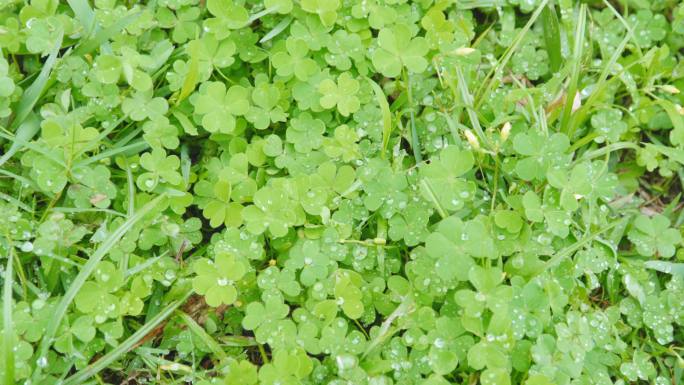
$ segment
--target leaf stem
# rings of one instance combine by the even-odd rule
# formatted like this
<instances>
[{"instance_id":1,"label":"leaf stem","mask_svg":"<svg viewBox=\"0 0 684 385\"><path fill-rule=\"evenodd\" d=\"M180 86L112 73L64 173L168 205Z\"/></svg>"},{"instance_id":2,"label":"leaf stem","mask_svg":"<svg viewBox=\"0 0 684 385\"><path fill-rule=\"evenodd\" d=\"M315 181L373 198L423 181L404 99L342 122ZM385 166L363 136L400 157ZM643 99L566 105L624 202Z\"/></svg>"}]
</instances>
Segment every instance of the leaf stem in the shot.
<instances>
[{"instance_id":1,"label":"leaf stem","mask_svg":"<svg viewBox=\"0 0 684 385\"><path fill-rule=\"evenodd\" d=\"M412 92L410 78L408 71L404 71L404 80L406 84L409 107L409 111L411 131L411 145L413 152L416 164L420 164L423 160L421 152L421 147L415 123L415 115L414 108L415 108L412 96Z\"/></svg>"},{"instance_id":2,"label":"leaf stem","mask_svg":"<svg viewBox=\"0 0 684 385\"><path fill-rule=\"evenodd\" d=\"M258 349L264 363L269 363L270 361L264 348L263 345L263 344L258 343L260 344L257 344Z\"/></svg>"}]
</instances>

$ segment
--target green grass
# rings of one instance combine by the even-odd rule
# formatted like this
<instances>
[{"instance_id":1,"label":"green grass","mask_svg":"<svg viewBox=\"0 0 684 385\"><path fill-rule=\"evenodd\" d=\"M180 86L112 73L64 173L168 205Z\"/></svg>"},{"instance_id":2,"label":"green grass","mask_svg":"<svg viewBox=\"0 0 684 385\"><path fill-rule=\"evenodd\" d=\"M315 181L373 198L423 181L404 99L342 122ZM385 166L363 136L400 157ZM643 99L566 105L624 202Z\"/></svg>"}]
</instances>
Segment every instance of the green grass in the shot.
<instances>
[{"instance_id":1,"label":"green grass","mask_svg":"<svg viewBox=\"0 0 684 385\"><path fill-rule=\"evenodd\" d=\"M297 384L420 385L474 384L501 385L637 384L682 385L684 338L684 215L682 200L684 168L684 6L675 1L500 1L164 0L150 2L69 0L65 2L7 2L0 5L0 252L2 295L0 374L2 384L112 384L133 383L253 385Z\"/></svg>"}]
</instances>

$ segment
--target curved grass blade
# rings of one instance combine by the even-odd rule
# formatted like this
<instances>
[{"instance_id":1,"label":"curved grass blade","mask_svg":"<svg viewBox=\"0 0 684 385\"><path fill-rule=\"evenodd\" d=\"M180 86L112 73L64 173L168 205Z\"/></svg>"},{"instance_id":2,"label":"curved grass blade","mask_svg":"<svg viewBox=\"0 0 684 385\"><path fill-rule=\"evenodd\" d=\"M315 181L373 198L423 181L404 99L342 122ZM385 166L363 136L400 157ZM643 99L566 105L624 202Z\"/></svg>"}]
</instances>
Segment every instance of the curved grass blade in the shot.
<instances>
[{"instance_id":1,"label":"curved grass blade","mask_svg":"<svg viewBox=\"0 0 684 385\"><path fill-rule=\"evenodd\" d=\"M216 340L215 340L206 332L204 328L197 323L191 316L184 312L178 311L177 313L190 330L208 347L219 359L223 360L228 357L224 350L221 347Z\"/></svg>"},{"instance_id":2,"label":"curved grass blade","mask_svg":"<svg viewBox=\"0 0 684 385\"><path fill-rule=\"evenodd\" d=\"M151 319L122 343L105 355L93 363L65 380L62 385L71 385L82 384L88 379L107 367L121 356L126 353L167 318L172 315L174 311L184 303L191 293L191 291L187 291L182 297L177 300L172 302L162 309L156 316Z\"/></svg>"},{"instance_id":3,"label":"curved grass blade","mask_svg":"<svg viewBox=\"0 0 684 385\"><path fill-rule=\"evenodd\" d=\"M7 139L13 142L7 152L0 157L0 167L9 160L33 138L40 129L40 121L35 113L30 113L22 123L18 127L14 137Z\"/></svg>"},{"instance_id":4,"label":"curved grass blade","mask_svg":"<svg viewBox=\"0 0 684 385\"><path fill-rule=\"evenodd\" d=\"M128 231L148 213L154 209L160 201L166 198L166 194L162 194L150 201L109 235L104 241L90 257L79 273L74 279L56 308L53 316L47 324L38 352L38 357L46 357L49 349L55 339L56 333L70 305L73 301L76 295L86 281L94 271L99 263ZM33 377L34 382L38 381L41 371L39 367L35 371Z\"/></svg>"}]
</instances>

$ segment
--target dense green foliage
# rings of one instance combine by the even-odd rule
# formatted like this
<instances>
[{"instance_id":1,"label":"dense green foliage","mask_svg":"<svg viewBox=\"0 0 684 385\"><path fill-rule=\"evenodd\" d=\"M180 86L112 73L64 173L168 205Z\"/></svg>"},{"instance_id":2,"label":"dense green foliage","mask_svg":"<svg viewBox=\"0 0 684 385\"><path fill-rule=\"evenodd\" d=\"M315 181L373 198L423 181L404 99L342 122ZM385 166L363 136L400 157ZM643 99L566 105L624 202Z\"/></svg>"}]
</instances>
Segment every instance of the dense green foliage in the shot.
<instances>
[{"instance_id":1,"label":"dense green foliage","mask_svg":"<svg viewBox=\"0 0 684 385\"><path fill-rule=\"evenodd\" d=\"M574 1L570 0L125 0L0 0L0 254L2 293L0 376L2 384L92 384L359 385L527 384L534 385L684 384L684 252L682 247L684 158L684 8L677 0Z\"/></svg>"}]
</instances>

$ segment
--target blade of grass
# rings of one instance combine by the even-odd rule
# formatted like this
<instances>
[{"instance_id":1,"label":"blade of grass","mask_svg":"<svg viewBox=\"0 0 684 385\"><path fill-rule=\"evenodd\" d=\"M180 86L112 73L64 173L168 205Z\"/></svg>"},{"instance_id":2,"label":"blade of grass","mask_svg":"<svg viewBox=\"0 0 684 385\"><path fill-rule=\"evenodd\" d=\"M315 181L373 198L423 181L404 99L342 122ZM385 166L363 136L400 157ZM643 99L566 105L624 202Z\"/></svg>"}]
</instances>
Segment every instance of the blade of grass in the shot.
<instances>
[{"instance_id":1,"label":"blade of grass","mask_svg":"<svg viewBox=\"0 0 684 385\"><path fill-rule=\"evenodd\" d=\"M423 193L433 205L436 211L437 211L441 218L446 218L448 215L446 211L442 207L437 198L434 192L428 179L421 179L420 184L420 188Z\"/></svg>"},{"instance_id":2,"label":"blade of grass","mask_svg":"<svg viewBox=\"0 0 684 385\"><path fill-rule=\"evenodd\" d=\"M463 73L459 67L456 68L457 82L457 86L462 102L465 106L466 111L472 127L478 136L480 141L487 150L491 148L489 141L485 135L476 112L472 95L471 95Z\"/></svg>"},{"instance_id":3,"label":"blade of grass","mask_svg":"<svg viewBox=\"0 0 684 385\"><path fill-rule=\"evenodd\" d=\"M382 135L382 143L381 156L384 160L392 131L391 116L390 108L383 90L379 85L370 78L366 78L370 85L373 90L376 100L381 111L383 128Z\"/></svg>"},{"instance_id":4,"label":"blade of grass","mask_svg":"<svg viewBox=\"0 0 684 385\"><path fill-rule=\"evenodd\" d=\"M555 9L552 3L549 3L544 9L541 16L544 33L544 38L545 46L547 50L549 58L551 72L555 73L560 69L562 62L561 50L560 31L559 23Z\"/></svg>"},{"instance_id":5,"label":"blade of grass","mask_svg":"<svg viewBox=\"0 0 684 385\"><path fill-rule=\"evenodd\" d=\"M612 69L622 55L628 41L629 41L629 37L625 37L618 46L608 61L603 67L598 79L595 84L593 92L589 96L581 107L577 110L572 118L569 135L572 136L577 129L579 127L583 124L596 103L603 98L604 92L608 90L608 86L610 82L608 78Z\"/></svg>"},{"instance_id":6,"label":"blade of grass","mask_svg":"<svg viewBox=\"0 0 684 385\"><path fill-rule=\"evenodd\" d=\"M172 302L165 307L153 318L147 322L139 329L122 343L105 355L96 361L65 380L62 385L72 385L81 384L91 377L95 375L115 361L120 357L131 349L149 333L153 330L166 319L173 314L174 311L184 303L191 293L191 291L187 291L181 298Z\"/></svg>"},{"instance_id":7,"label":"blade of grass","mask_svg":"<svg viewBox=\"0 0 684 385\"><path fill-rule=\"evenodd\" d=\"M113 148L90 157L81 161L77 163L74 167L80 167L97 162L103 159L109 158L118 154L128 152L129 154L133 153L137 153L149 147L149 144L143 140L140 140L133 143L117 148Z\"/></svg>"},{"instance_id":8,"label":"blade of grass","mask_svg":"<svg viewBox=\"0 0 684 385\"><path fill-rule=\"evenodd\" d=\"M176 313L183 321L190 330L213 352L215 356L222 360L226 359L228 357L224 350L221 347L216 340L209 335L204 328L197 323L191 316L184 312L179 310Z\"/></svg>"},{"instance_id":9,"label":"blade of grass","mask_svg":"<svg viewBox=\"0 0 684 385\"><path fill-rule=\"evenodd\" d=\"M185 78L175 103L177 105L179 104L193 92L199 80L199 68L196 45L192 45L188 53L190 57L190 63L189 61L188 71L185 76Z\"/></svg>"},{"instance_id":10,"label":"blade of grass","mask_svg":"<svg viewBox=\"0 0 684 385\"><path fill-rule=\"evenodd\" d=\"M1 198L11 203L25 211L29 213L33 213L33 209L16 198L2 192L0 192L0 198Z\"/></svg>"},{"instance_id":11,"label":"blade of grass","mask_svg":"<svg viewBox=\"0 0 684 385\"><path fill-rule=\"evenodd\" d=\"M10 385L14 385L15 368L14 345L14 328L12 316L12 296L13 274L13 259L10 245L10 251L7 259L7 263L4 276L3 299L3 337L4 341L3 345L4 365L5 367L4 372L5 376L4 380L4 384Z\"/></svg>"},{"instance_id":12,"label":"blade of grass","mask_svg":"<svg viewBox=\"0 0 684 385\"><path fill-rule=\"evenodd\" d=\"M157 205L167 195L163 194L158 196L149 202L122 224L105 239L90 257L78 274L71 283L69 287L57 306L53 315L48 322L38 350L38 357L46 357L50 347L55 339L56 333L71 303L80 289L96 268L99 263L126 233L149 212L153 210ZM33 381L35 382L40 378L41 370L38 366L33 375Z\"/></svg>"},{"instance_id":13,"label":"blade of grass","mask_svg":"<svg viewBox=\"0 0 684 385\"><path fill-rule=\"evenodd\" d=\"M455 121L449 114L442 112L439 113L445 118L446 122L454 143L460 146L463 143L459 134L459 129L467 129L460 123Z\"/></svg>"},{"instance_id":14,"label":"blade of grass","mask_svg":"<svg viewBox=\"0 0 684 385\"><path fill-rule=\"evenodd\" d=\"M289 26L289 25L292 21L292 17L289 17L282 20L267 33L264 36L259 42L262 43L266 42L272 39L278 35Z\"/></svg>"},{"instance_id":15,"label":"blade of grass","mask_svg":"<svg viewBox=\"0 0 684 385\"><path fill-rule=\"evenodd\" d=\"M230 335L226 336L219 336L218 338L220 342L227 346L236 347L244 347L257 346L258 344L253 337L243 336L233 336Z\"/></svg>"},{"instance_id":16,"label":"blade of grass","mask_svg":"<svg viewBox=\"0 0 684 385\"><path fill-rule=\"evenodd\" d=\"M0 169L0 174L11 178L16 180L18 182L30 187L35 188L37 188L36 187L33 181L23 176L21 176L1 168Z\"/></svg>"},{"instance_id":17,"label":"blade of grass","mask_svg":"<svg viewBox=\"0 0 684 385\"><path fill-rule=\"evenodd\" d=\"M40 128L40 122L36 114L31 112L19 126L14 136L15 137L8 136L3 133L0 133L1 136L12 142L12 144L5 154L0 158L0 166L1 166L14 156L21 149L28 146L28 142L33 138Z\"/></svg>"},{"instance_id":18,"label":"blade of grass","mask_svg":"<svg viewBox=\"0 0 684 385\"><path fill-rule=\"evenodd\" d=\"M634 43L639 58L643 58L643 52L641 47L635 35L634 31L632 27L625 19L613 6L609 1L603 0L603 4L610 10L621 23L626 30L630 40Z\"/></svg>"},{"instance_id":19,"label":"blade of grass","mask_svg":"<svg viewBox=\"0 0 684 385\"><path fill-rule=\"evenodd\" d=\"M421 147L415 123L415 116L414 105L412 96L411 81L408 71L404 72L404 80L406 84L409 107L409 112L411 131L411 145L413 152L416 164L421 164L423 159L422 156Z\"/></svg>"},{"instance_id":20,"label":"blade of grass","mask_svg":"<svg viewBox=\"0 0 684 385\"><path fill-rule=\"evenodd\" d=\"M626 216L609 224L598 230L580 239L568 246L560 250L556 253L545 263L545 267L540 271L546 271L556 266L564 257L572 255L573 253L594 240L600 235L616 227L631 218L630 216Z\"/></svg>"},{"instance_id":21,"label":"blade of grass","mask_svg":"<svg viewBox=\"0 0 684 385\"><path fill-rule=\"evenodd\" d=\"M127 217L126 215L117 211L111 209L101 208L89 208L67 207L55 207L51 210L55 211L67 213L77 213L98 212L110 214L121 217Z\"/></svg>"},{"instance_id":22,"label":"blade of grass","mask_svg":"<svg viewBox=\"0 0 684 385\"><path fill-rule=\"evenodd\" d=\"M560 132L568 133L575 95L576 95L579 84L579 79L581 75L581 67L584 44L584 39L586 27L586 21L587 9L585 4L581 4L575 32L575 42L573 50L573 56L572 69L570 77L569 84L566 94L566 98L565 105L561 114L560 127Z\"/></svg>"}]
</instances>

